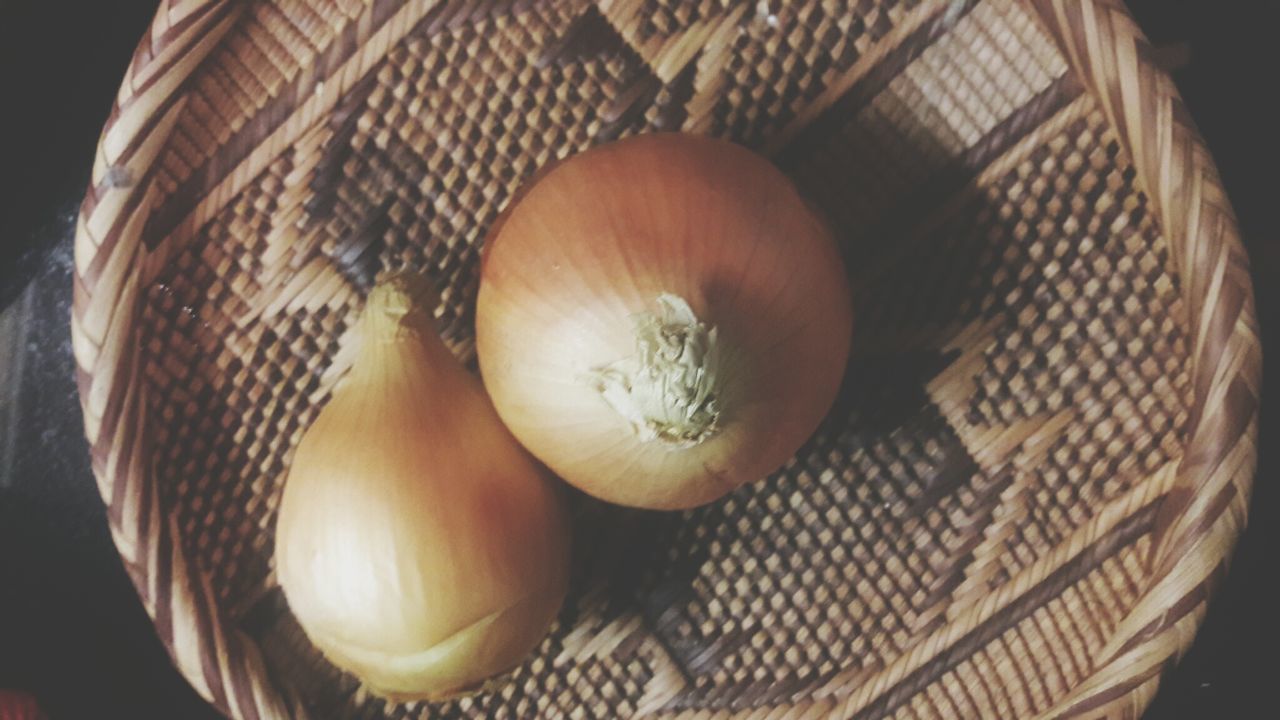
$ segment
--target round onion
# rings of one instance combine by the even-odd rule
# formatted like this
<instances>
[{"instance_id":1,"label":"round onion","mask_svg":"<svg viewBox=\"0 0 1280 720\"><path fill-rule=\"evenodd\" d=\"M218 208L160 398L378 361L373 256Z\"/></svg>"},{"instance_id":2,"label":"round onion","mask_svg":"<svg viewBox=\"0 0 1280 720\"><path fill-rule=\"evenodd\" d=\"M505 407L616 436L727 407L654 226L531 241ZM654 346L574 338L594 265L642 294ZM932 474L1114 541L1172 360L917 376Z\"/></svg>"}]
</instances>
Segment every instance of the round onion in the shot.
<instances>
[{"instance_id":1,"label":"round onion","mask_svg":"<svg viewBox=\"0 0 1280 720\"><path fill-rule=\"evenodd\" d=\"M642 136L603 146L566 160L541 176L506 213L488 237L477 308L477 347L483 377L499 414L523 445L568 482L600 498L625 505L669 509L697 506L776 469L812 434L837 394L848 355L852 321L850 293L839 253L825 225L782 173L756 154L726 141L676 134Z\"/></svg>"}]
</instances>

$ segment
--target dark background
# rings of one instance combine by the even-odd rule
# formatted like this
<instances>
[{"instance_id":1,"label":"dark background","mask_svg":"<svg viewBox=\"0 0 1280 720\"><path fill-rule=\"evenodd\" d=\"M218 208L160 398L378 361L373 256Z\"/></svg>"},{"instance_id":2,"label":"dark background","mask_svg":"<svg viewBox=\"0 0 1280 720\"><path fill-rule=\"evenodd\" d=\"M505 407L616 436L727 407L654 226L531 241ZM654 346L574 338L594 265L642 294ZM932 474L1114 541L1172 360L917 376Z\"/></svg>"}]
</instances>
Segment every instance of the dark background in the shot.
<instances>
[{"instance_id":1,"label":"dark background","mask_svg":"<svg viewBox=\"0 0 1280 720\"><path fill-rule=\"evenodd\" d=\"M0 688L23 688L37 695L53 718L217 718L172 668L117 558L89 467L72 373L68 328L74 215L87 180L97 136L134 47L149 22L156 0L0 0L0 305L0 366ZM1277 239L1269 215L1279 199L1273 136L1280 129L1270 108L1280 86L1275 0L1130 0L1138 20L1175 69L1174 75L1216 158L1253 260L1255 284L1266 342L1266 378L1276 378L1272 279L1280 272ZM1249 525L1192 650L1166 678L1146 718L1276 718L1275 597L1265 590L1275 578L1279 509L1271 477L1280 455L1280 438L1269 402L1264 402L1259 470Z\"/></svg>"}]
</instances>

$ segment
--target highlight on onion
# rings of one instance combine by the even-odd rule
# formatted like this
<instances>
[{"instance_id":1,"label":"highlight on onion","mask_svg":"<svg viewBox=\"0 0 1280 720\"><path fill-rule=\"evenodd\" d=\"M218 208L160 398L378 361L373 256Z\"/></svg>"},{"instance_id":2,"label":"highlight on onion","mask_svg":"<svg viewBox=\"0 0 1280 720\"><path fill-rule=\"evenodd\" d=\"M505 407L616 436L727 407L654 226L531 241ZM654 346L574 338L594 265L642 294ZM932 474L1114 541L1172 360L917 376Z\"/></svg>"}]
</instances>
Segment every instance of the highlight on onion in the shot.
<instances>
[{"instance_id":1,"label":"highlight on onion","mask_svg":"<svg viewBox=\"0 0 1280 720\"><path fill-rule=\"evenodd\" d=\"M853 318L846 272L828 229L785 176L762 157L729 142L677 133L634 137L575 156L547 171L508 209L487 240L477 307L477 347L482 374L497 411L521 443L566 481L599 498L619 504L658 509L686 508L712 501L745 482L761 478L782 465L816 429L838 392L848 354Z\"/></svg>"},{"instance_id":2,"label":"highlight on onion","mask_svg":"<svg viewBox=\"0 0 1280 720\"><path fill-rule=\"evenodd\" d=\"M373 289L359 327L362 345L353 366L298 445L284 489L277 524L276 571L289 605L309 638L333 663L356 674L373 693L398 700L447 698L517 665L545 634L565 596L568 575L569 525L562 492L502 425L477 378L460 365L438 337L430 311L421 305L422 283L401 275Z\"/></svg>"}]
</instances>

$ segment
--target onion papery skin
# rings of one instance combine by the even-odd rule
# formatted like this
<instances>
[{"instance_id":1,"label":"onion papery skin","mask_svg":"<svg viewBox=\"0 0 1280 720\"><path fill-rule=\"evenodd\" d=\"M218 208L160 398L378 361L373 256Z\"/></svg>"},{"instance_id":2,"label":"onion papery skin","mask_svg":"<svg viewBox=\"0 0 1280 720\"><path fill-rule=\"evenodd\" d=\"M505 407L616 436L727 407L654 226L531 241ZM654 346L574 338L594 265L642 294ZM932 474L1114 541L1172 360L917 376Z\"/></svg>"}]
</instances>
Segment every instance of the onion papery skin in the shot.
<instances>
[{"instance_id":1,"label":"onion papery skin","mask_svg":"<svg viewBox=\"0 0 1280 720\"><path fill-rule=\"evenodd\" d=\"M566 481L607 502L654 509L682 509L707 503L744 483L760 479L783 464L815 430L837 394L848 357L853 315L846 271L828 227L784 175L762 157L730 142L682 134L637 136L574 156L544 173L504 213L487 240L477 307L477 347L482 375L499 414L522 444ZM592 381L603 369L638 354L636 320L655 313L662 297L682 298L700 321L715 329L717 343L716 392L720 418L712 435L691 445L641 439L636 425L607 402Z\"/></svg>"},{"instance_id":2,"label":"onion papery skin","mask_svg":"<svg viewBox=\"0 0 1280 720\"><path fill-rule=\"evenodd\" d=\"M430 314L415 309L404 315L381 312L404 296L383 297L376 288L360 325L360 350L351 370L300 441L285 484L277 522L276 573L291 609L309 638L332 662L358 676L374 694L398 700L446 698L464 692L517 665L545 635L565 596L568 578L569 528L564 493L544 469L522 449L498 418L477 377L467 372L438 338Z\"/></svg>"}]
</instances>

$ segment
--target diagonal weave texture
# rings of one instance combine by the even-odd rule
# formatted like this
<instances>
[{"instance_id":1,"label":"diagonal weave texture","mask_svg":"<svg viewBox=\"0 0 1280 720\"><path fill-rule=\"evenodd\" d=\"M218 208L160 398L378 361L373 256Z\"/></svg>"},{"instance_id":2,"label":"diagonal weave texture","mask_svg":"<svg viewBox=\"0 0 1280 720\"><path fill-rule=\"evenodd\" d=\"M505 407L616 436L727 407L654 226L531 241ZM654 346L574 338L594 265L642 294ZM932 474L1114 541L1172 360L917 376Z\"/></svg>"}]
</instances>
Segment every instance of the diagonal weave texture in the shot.
<instances>
[{"instance_id":1,"label":"diagonal weave texture","mask_svg":"<svg viewBox=\"0 0 1280 720\"><path fill-rule=\"evenodd\" d=\"M78 229L72 329L87 436L115 541L148 612L178 666L200 693L232 717L760 718L1137 717L1153 695L1161 672L1187 648L1244 521L1253 474L1261 360L1245 255L1214 167L1175 91L1119 0L405 0L165 0L135 56L104 130ZM430 272L446 288L439 322L450 349L470 362L479 243L519 185L549 161L620 136L673 128L727 137L769 154L830 216L843 246L860 314L848 376L831 416L785 467L716 504L682 514L643 514L576 499L578 549L571 597L548 638L509 679L474 697L440 704L385 704L322 659L301 634L272 578L274 513L293 447L350 363L349 328L377 271L408 266Z\"/></svg>"}]
</instances>

